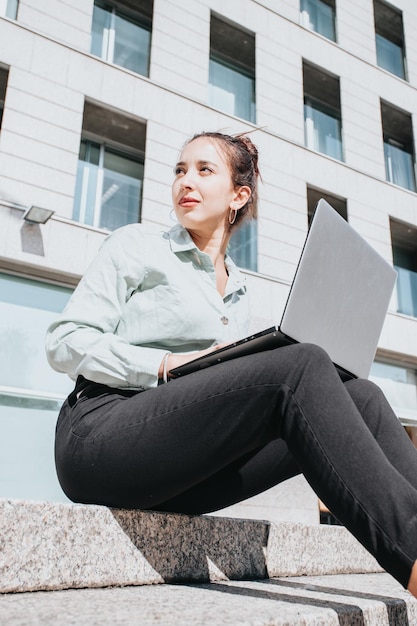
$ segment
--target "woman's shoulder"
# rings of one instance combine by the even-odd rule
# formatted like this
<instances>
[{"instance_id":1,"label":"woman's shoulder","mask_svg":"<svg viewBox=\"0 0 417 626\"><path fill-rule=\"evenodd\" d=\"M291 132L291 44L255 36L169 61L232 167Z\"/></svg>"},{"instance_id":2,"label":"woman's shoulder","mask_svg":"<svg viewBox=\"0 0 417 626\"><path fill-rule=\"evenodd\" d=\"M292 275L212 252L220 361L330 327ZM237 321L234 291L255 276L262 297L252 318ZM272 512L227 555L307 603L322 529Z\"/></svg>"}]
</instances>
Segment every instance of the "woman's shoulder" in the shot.
<instances>
[{"instance_id":1,"label":"woman's shoulder","mask_svg":"<svg viewBox=\"0 0 417 626\"><path fill-rule=\"evenodd\" d=\"M168 230L160 226L141 223L132 223L121 227L111 232L107 237L107 239L116 239L120 240L127 239L141 239L149 237L158 237L162 238L164 233Z\"/></svg>"},{"instance_id":2,"label":"woman's shoulder","mask_svg":"<svg viewBox=\"0 0 417 626\"><path fill-rule=\"evenodd\" d=\"M133 223L121 227L108 234L104 242L105 246L109 248L119 250L120 252L127 251L131 252L134 249L142 249L148 246L157 246L159 241L164 243L168 229L162 227L139 223Z\"/></svg>"}]
</instances>

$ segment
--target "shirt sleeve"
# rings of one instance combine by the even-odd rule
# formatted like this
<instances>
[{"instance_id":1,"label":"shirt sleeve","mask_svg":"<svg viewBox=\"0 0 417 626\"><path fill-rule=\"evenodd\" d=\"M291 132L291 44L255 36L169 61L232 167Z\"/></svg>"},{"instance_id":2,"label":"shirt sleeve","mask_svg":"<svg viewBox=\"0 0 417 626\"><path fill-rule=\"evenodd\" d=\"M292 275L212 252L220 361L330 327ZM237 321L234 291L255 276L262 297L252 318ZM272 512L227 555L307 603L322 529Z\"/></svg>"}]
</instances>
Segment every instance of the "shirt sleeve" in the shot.
<instances>
[{"instance_id":1,"label":"shirt sleeve","mask_svg":"<svg viewBox=\"0 0 417 626\"><path fill-rule=\"evenodd\" d=\"M133 345L117 334L117 329L124 306L129 295L140 283L144 276L145 268L140 255L135 255L134 272L124 272L124 258L125 250L132 250L129 231L126 226L108 237L77 287L60 317L48 327L46 339L46 352L49 363L55 370L66 373L75 380L79 374L89 380L114 387L146 389L157 385L159 367L166 350ZM136 246L140 245L142 236L135 230Z\"/></svg>"}]
</instances>

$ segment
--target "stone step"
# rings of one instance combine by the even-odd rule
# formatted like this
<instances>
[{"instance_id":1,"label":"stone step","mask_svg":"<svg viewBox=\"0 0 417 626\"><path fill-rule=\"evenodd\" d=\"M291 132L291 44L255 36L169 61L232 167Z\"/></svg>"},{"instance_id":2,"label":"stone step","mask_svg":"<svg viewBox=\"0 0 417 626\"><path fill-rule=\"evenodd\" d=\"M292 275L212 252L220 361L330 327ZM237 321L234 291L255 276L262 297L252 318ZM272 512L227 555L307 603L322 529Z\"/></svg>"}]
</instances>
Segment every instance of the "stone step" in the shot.
<instances>
[{"instance_id":1,"label":"stone step","mask_svg":"<svg viewBox=\"0 0 417 626\"><path fill-rule=\"evenodd\" d=\"M215 582L231 580L264 579L286 576L309 576L380 572L378 564L343 527L331 526L308 526L291 523L270 523L260 520L248 520L211 516L196 516L110 509L105 507L9 500L0 500L1 549L0 554L0 593L20 592L91 587L146 585L158 583Z\"/></svg>"},{"instance_id":2,"label":"stone step","mask_svg":"<svg viewBox=\"0 0 417 626\"><path fill-rule=\"evenodd\" d=\"M0 595L0 623L9 626L70 626L136 625L145 626L221 626L225 625L260 626L417 626L417 601L387 574L326 575L328 576L266 579L258 581L222 581L204 584L160 585L90 589L75 589L48 592L7 594Z\"/></svg>"}]
</instances>

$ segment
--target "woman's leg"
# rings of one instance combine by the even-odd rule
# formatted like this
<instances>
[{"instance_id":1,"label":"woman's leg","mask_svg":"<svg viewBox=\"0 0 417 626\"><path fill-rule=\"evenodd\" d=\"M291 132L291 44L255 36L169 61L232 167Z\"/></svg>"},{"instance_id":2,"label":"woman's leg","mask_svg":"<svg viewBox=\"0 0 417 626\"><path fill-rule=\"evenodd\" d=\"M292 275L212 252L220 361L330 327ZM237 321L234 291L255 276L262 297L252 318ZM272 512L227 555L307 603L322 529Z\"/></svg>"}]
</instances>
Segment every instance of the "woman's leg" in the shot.
<instances>
[{"instance_id":1,"label":"woman's leg","mask_svg":"<svg viewBox=\"0 0 417 626\"><path fill-rule=\"evenodd\" d=\"M370 381L362 379L355 379L345 383L346 389L354 402L366 424L382 449L388 460L413 487L417 490L417 450L388 403L381 389Z\"/></svg>"},{"instance_id":2,"label":"woman's leg","mask_svg":"<svg viewBox=\"0 0 417 626\"><path fill-rule=\"evenodd\" d=\"M184 493L252 452L258 450L277 438L283 438L296 463L319 496L334 513L377 558L381 564L405 586L417 555L417 491L390 461L397 454L382 448L368 427L326 353L315 346L300 344L224 363L130 398L122 398L104 386L92 395L87 389L71 410L66 405L58 426L56 451L58 472L64 488L72 499L118 506L153 508ZM393 420L392 414L382 410L382 420ZM412 466L417 468L417 462L413 457Z\"/></svg>"},{"instance_id":3,"label":"woman's leg","mask_svg":"<svg viewBox=\"0 0 417 626\"><path fill-rule=\"evenodd\" d=\"M221 509L256 495L284 481L301 473L293 457L289 452L285 443L282 439L276 439L260 449L250 453L232 463L204 481L179 494L171 499L156 506L154 510L177 512L191 514L199 514L211 512Z\"/></svg>"}]
</instances>

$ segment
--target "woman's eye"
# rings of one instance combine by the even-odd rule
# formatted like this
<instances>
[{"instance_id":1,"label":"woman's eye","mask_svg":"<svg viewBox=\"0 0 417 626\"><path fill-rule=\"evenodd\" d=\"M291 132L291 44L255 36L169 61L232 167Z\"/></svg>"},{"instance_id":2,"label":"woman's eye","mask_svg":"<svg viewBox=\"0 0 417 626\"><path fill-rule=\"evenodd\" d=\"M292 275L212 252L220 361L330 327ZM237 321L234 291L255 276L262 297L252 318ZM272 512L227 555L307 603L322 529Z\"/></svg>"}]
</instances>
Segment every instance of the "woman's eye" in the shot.
<instances>
[{"instance_id":1,"label":"woman's eye","mask_svg":"<svg viewBox=\"0 0 417 626\"><path fill-rule=\"evenodd\" d=\"M206 173L211 173L213 170L207 166L202 166L204 167L201 167L200 171Z\"/></svg>"},{"instance_id":2,"label":"woman's eye","mask_svg":"<svg viewBox=\"0 0 417 626\"><path fill-rule=\"evenodd\" d=\"M174 174L177 175L182 174L184 173L184 169L181 167L178 167L174 168Z\"/></svg>"}]
</instances>

